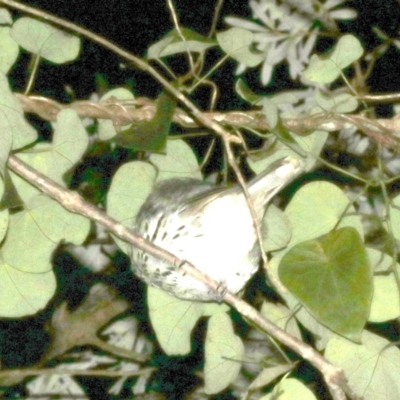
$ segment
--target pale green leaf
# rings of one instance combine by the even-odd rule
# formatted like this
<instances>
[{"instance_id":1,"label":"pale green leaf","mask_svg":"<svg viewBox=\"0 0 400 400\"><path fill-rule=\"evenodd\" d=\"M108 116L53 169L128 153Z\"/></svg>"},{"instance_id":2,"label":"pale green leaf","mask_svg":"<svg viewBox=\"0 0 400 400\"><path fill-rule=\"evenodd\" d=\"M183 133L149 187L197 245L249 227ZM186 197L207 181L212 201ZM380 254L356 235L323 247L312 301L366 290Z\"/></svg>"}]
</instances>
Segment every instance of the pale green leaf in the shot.
<instances>
[{"instance_id":1,"label":"pale green leaf","mask_svg":"<svg viewBox=\"0 0 400 400\"><path fill-rule=\"evenodd\" d=\"M260 389L265 386L269 385L271 383L277 378L282 375L294 369L295 365L294 363L292 364L288 364L278 365L271 367L263 369L259 374L252 382L248 388L249 392Z\"/></svg>"},{"instance_id":2,"label":"pale green leaf","mask_svg":"<svg viewBox=\"0 0 400 400\"><path fill-rule=\"evenodd\" d=\"M11 25L13 21L12 20L11 14L10 11L4 8L0 8L0 24L3 25L7 24Z\"/></svg>"},{"instance_id":3,"label":"pale green leaf","mask_svg":"<svg viewBox=\"0 0 400 400\"><path fill-rule=\"evenodd\" d=\"M281 304L277 303L276 304L269 302L264 301L261 310L261 314L266 318L291 335L302 341L302 336L298 325L295 317L296 315L293 311Z\"/></svg>"},{"instance_id":4,"label":"pale green leaf","mask_svg":"<svg viewBox=\"0 0 400 400\"><path fill-rule=\"evenodd\" d=\"M282 400L317 400L317 398L310 389L305 386L305 384L294 378L287 378L275 386L273 392L262 397L260 400L273 400L277 399Z\"/></svg>"},{"instance_id":5,"label":"pale green leaf","mask_svg":"<svg viewBox=\"0 0 400 400\"><path fill-rule=\"evenodd\" d=\"M150 156L150 160L158 169L157 181L178 177L188 177L202 179L202 177L195 155L189 146L183 140L169 140L167 142L166 155L157 154L153 154Z\"/></svg>"},{"instance_id":6,"label":"pale green leaf","mask_svg":"<svg viewBox=\"0 0 400 400\"><path fill-rule=\"evenodd\" d=\"M12 147L14 150L25 146L33 142L37 139L37 133L27 122L24 117L24 112L21 104L10 90L8 81L5 75L0 71L0 118L3 119L2 128L7 127L6 132L11 132L12 136Z\"/></svg>"},{"instance_id":7,"label":"pale green leaf","mask_svg":"<svg viewBox=\"0 0 400 400\"><path fill-rule=\"evenodd\" d=\"M26 273L10 266L5 262L0 265L0 279L1 283L0 298L0 316L4 318L19 318L28 315L34 314L45 307L54 294L56 287L56 280L52 269L39 273Z\"/></svg>"},{"instance_id":8,"label":"pale green leaf","mask_svg":"<svg viewBox=\"0 0 400 400\"><path fill-rule=\"evenodd\" d=\"M306 161L305 170L309 171L314 168L315 165L328 137L328 132L319 130L317 130L306 136L297 136L295 139L296 141L305 152L307 154Z\"/></svg>"},{"instance_id":9,"label":"pale green leaf","mask_svg":"<svg viewBox=\"0 0 400 400\"><path fill-rule=\"evenodd\" d=\"M65 186L63 175L69 170L73 168L76 162L80 160L87 148L88 144L88 135L80 119L74 110L63 110L57 114L57 122L52 125L55 127L52 143L40 143L22 152L18 153L18 157L32 167L61 185ZM35 196L39 192L26 182L13 174L13 181L16 185L18 192L23 199L28 200L31 196Z\"/></svg>"},{"instance_id":10,"label":"pale green leaf","mask_svg":"<svg viewBox=\"0 0 400 400\"><path fill-rule=\"evenodd\" d=\"M347 93L341 93L333 96L329 96L317 90L315 93L315 97L316 103L320 106L322 110L327 111L331 111L339 113L347 113L352 112L356 110L358 106L358 102L357 98Z\"/></svg>"},{"instance_id":11,"label":"pale green leaf","mask_svg":"<svg viewBox=\"0 0 400 400\"><path fill-rule=\"evenodd\" d=\"M308 310L319 321L337 333L347 337L352 340L359 341L361 333L369 315L373 292L372 273L367 254L360 237L355 229L349 227L337 230L316 239L307 241L299 244L290 249L283 257L279 266L279 276L281 281L289 290Z\"/></svg>"},{"instance_id":12,"label":"pale green leaf","mask_svg":"<svg viewBox=\"0 0 400 400\"><path fill-rule=\"evenodd\" d=\"M383 276L375 276L373 281L374 285L374 293L370 313L368 320L370 322L379 323L395 319L400 317L400 293L393 273Z\"/></svg>"},{"instance_id":13,"label":"pale green leaf","mask_svg":"<svg viewBox=\"0 0 400 400\"><path fill-rule=\"evenodd\" d=\"M400 393L400 350L395 346L391 346L389 341L368 331L364 331L362 337L362 344L358 345L344 338L338 337L334 338L329 342L325 352L325 357L336 366L343 369L348 380L349 385L356 393L356 395L364 400L398 400Z\"/></svg>"},{"instance_id":14,"label":"pale green leaf","mask_svg":"<svg viewBox=\"0 0 400 400\"><path fill-rule=\"evenodd\" d=\"M231 57L243 64L249 67L254 67L261 63L265 59L265 55L253 53L250 48L254 40L254 36L252 32L242 28L232 28L224 32L221 32L216 35L219 44L224 51Z\"/></svg>"},{"instance_id":15,"label":"pale green leaf","mask_svg":"<svg viewBox=\"0 0 400 400\"><path fill-rule=\"evenodd\" d=\"M151 164L139 161L135 161L129 163L123 164L117 171L113 177L111 185L107 195L107 211L108 215L129 228L133 227L136 216L147 197L153 189L156 177L156 170ZM125 242L115 237L114 238L122 250L127 253L130 246Z\"/></svg>"},{"instance_id":16,"label":"pale green leaf","mask_svg":"<svg viewBox=\"0 0 400 400\"><path fill-rule=\"evenodd\" d=\"M9 221L9 213L7 209L0 211L0 242L3 240L7 232Z\"/></svg>"},{"instance_id":17,"label":"pale green leaf","mask_svg":"<svg viewBox=\"0 0 400 400\"><path fill-rule=\"evenodd\" d=\"M18 44L14 41L10 35L10 29L12 28L6 27L0 27L0 71L3 73L7 73L15 62L18 56L19 52L19 48Z\"/></svg>"},{"instance_id":18,"label":"pale green leaf","mask_svg":"<svg viewBox=\"0 0 400 400\"><path fill-rule=\"evenodd\" d=\"M389 270L393 264L393 258L388 255L377 250L372 248L367 248L367 250L371 265L374 272L374 273L381 272L385 272ZM396 264L399 269L400 265Z\"/></svg>"},{"instance_id":19,"label":"pale green leaf","mask_svg":"<svg viewBox=\"0 0 400 400\"><path fill-rule=\"evenodd\" d=\"M248 102L252 104L254 104L261 100L262 100L263 97L253 92L248 86L243 79L240 78L236 81L235 86L235 90L238 95L243 99Z\"/></svg>"},{"instance_id":20,"label":"pale green leaf","mask_svg":"<svg viewBox=\"0 0 400 400\"><path fill-rule=\"evenodd\" d=\"M308 184L302 187L294 196L285 210L285 214L289 218L292 228L292 236L290 244L292 246L300 242L318 237L331 231L338 222L349 205L349 200L340 188L330 183L321 181L317 181ZM349 208L350 213L354 208Z\"/></svg>"},{"instance_id":21,"label":"pale green leaf","mask_svg":"<svg viewBox=\"0 0 400 400\"><path fill-rule=\"evenodd\" d=\"M390 214L391 227L393 235L396 240L400 240L400 195L399 195L392 199L390 206Z\"/></svg>"},{"instance_id":22,"label":"pale green leaf","mask_svg":"<svg viewBox=\"0 0 400 400\"><path fill-rule=\"evenodd\" d=\"M351 35L348 34L341 37L333 50L328 56L324 55L321 56L313 55L307 68L304 72L304 76L312 82L323 83L330 83L336 80L340 76L341 70L347 67L352 63L360 58L363 53L363 49L358 39Z\"/></svg>"},{"instance_id":23,"label":"pale green leaf","mask_svg":"<svg viewBox=\"0 0 400 400\"><path fill-rule=\"evenodd\" d=\"M279 118L278 117L278 106L267 98L265 98L258 102L258 104L262 106L262 110L268 124L270 130L273 130L276 126L278 122Z\"/></svg>"},{"instance_id":24,"label":"pale green leaf","mask_svg":"<svg viewBox=\"0 0 400 400\"><path fill-rule=\"evenodd\" d=\"M2 111L0 105L0 133L1 131L0 140L0 199L3 195L4 191L4 185L5 171L7 162L12 146L12 129L7 118L2 118L4 115Z\"/></svg>"},{"instance_id":25,"label":"pale green leaf","mask_svg":"<svg viewBox=\"0 0 400 400\"><path fill-rule=\"evenodd\" d=\"M98 119L99 124L98 129L99 138L105 141L110 139L117 134L113 121L109 119ZM108 92L100 99L99 103L106 103L110 98L114 98L120 100L133 100L134 96L131 91L124 88L118 88L112 90ZM121 130L130 128L131 124L121 126Z\"/></svg>"},{"instance_id":26,"label":"pale green leaf","mask_svg":"<svg viewBox=\"0 0 400 400\"><path fill-rule=\"evenodd\" d=\"M45 23L28 17L24 17L18 19L14 24L11 30L11 36L21 47L28 51L55 63L60 64L76 59L80 50L80 42L79 38Z\"/></svg>"},{"instance_id":27,"label":"pale green leaf","mask_svg":"<svg viewBox=\"0 0 400 400\"><path fill-rule=\"evenodd\" d=\"M77 244L81 244L88 234L90 225L88 219L80 215L69 212L57 202L42 194L38 194L25 203L22 211L10 215L10 220L9 227L6 238L1 247L1 252L3 260L12 267L25 272L43 273L49 270L51 255L62 239Z\"/></svg>"},{"instance_id":28,"label":"pale green leaf","mask_svg":"<svg viewBox=\"0 0 400 400\"><path fill-rule=\"evenodd\" d=\"M203 304L199 302L184 301L172 296L157 288L152 287L148 287L148 296L147 294L150 320L157 337L159 343L163 350L169 355L185 355L189 353L191 349L191 333L198 320L203 314Z\"/></svg>"},{"instance_id":29,"label":"pale green leaf","mask_svg":"<svg viewBox=\"0 0 400 400\"><path fill-rule=\"evenodd\" d=\"M263 247L265 251L269 252L284 248L289 242L291 237L291 226L289 218L277 207L273 204L270 204L267 209L262 221L261 232L262 233Z\"/></svg>"},{"instance_id":30,"label":"pale green leaf","mask_svg":"<svg viewBox=\"0 0 400 400\"><path fill-rule=\"evenodd\" d=\"M225 389L236 379L242 364L244 356L244 346L240 338L234 332L231 318L225 313L218 313L210 318L208 324L205 346L205 362L204 369L205 391L208 394L215 394Z\"/></svg>"},{"instance_id":31,"label":"pale green leaf","mask_svg":"<svg viewBox=\"0 0 400 400\"><path fill-rule=\"evenodd\" d=\"M214 41L204 36L203 36L192 30L183 27L179 29L181 34L175 29L170 32L162 39L149 47L147 59L155 59L175 54L188 52L200 53L204 53L205 50L216 45ZM181 33L185 39L185 41L182 40Z\"/></svg>"}]
</instances>

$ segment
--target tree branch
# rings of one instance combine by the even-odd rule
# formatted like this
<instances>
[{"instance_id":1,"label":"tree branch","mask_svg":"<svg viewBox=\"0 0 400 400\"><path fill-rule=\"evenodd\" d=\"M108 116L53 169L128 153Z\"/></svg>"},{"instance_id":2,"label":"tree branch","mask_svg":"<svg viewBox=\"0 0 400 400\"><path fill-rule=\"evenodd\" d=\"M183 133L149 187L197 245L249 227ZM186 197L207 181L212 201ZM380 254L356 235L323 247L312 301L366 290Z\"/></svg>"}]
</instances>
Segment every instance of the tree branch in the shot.
<instances>
[{"instance_id":1,"label":"tree branch","mask_svg":"<svg viewBox=\"0 0 400 400\"><path fill-rule=\"evenodd\" d=\"M109 231L123 240L160 259L173 265L181 265L182 271L204 283L217 292L220 284L214 281L199 271L191 264L179 259L167 251L152 244L141 237L133 233L119 222L111 218L94 206L85 201L78 193L68 190L27 165L14 155L10 155L7 167L41 191L45 193L58 202L67 210L84 216L105 226ZM259 312L234 294L227 292L223 300L266 332L294 351L308 361L322 373L334 400L345 400L345 392L353 399L357 398L347 383L343 370L331 364L312 347L293 337L262 316Z\"/></svg>"}]
</instances>

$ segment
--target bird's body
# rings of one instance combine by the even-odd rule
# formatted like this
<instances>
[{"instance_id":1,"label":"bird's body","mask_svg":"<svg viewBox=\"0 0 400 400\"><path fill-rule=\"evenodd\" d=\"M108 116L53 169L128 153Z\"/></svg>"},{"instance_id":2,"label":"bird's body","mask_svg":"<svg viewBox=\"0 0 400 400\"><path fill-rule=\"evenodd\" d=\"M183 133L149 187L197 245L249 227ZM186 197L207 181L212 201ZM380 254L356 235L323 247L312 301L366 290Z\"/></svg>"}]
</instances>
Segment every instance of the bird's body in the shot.
<instances>
[{"instance_id":1,"label":"bird's body","mask_svg":"<svg viewBox=\"0 0 400 400\"><path fill-rule=\"evenodd\" d=\"M146 239L167 250L179 258L191 263L198 269L234 293L239 292L258 269L261 255L253 220L242 188L238 185L228 189L222 188L193 179L172 179L161 182L147 199L138 213L135 230ZM138 276L148 283L158 287L179 298L189 300L212 301L220 299L220 295L204 284L179 270L179 266L172 265L135 248L132 252L132 263ZM267 201L295 176L301 166L301 161L294 159L285 159L258 176L248 184L248 190L257 215L258 222L261 222Z\"/></svg>"}]
</instances>

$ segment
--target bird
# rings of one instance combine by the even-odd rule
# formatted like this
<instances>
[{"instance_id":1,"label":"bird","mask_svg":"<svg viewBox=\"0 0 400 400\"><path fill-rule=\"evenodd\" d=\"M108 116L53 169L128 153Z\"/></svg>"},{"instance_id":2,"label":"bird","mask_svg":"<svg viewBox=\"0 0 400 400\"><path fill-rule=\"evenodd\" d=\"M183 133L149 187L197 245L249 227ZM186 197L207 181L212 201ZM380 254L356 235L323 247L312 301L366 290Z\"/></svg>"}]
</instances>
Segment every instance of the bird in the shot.
<instances>
[{"instance_id":1,"label":"bird","mask_svg":"<svg viewBox=\"0 0 400 400\"><path fill-rule=\"evenodd\" d=\"M242 187L237 184L229 188L219 186L196 179L186 178L173 178L159 182L141 207L137 215L133 231L147 240L173 254L180 259L191 263L200 271L219 283L220 288L235 294L241 291L260 266L261 251L253 219ZM157 287L182 300L210 302L221 301L221 293L212 289L204 283L184 273L179 266L169 263L132 246L130 250L130 255L132 267L137 276L150 285ZM268 203L272 197L297 176L305 164L301 159L289 156L275 162L246 185L259 225L262 220Z\"/></svg>"}]
</instances>

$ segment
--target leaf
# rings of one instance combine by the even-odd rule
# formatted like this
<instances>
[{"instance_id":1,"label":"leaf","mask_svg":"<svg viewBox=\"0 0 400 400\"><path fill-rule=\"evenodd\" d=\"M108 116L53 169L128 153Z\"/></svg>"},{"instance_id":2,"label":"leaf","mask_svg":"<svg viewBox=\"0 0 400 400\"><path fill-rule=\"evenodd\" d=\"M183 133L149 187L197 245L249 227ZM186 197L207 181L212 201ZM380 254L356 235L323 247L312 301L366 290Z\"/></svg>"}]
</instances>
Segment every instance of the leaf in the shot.
<instances>
[{"instance_id":1,"label":"leaf","mask_svg":"<svg viewBox=\"0 0 400 400\"><path fill-rule=\"evenodd\" d=\"M221 47L228 55L236 60L241 63L249 67L254 67L261 63L265 59L265 55L261 54L256 54L251 51L249 47L253 44L254 38L253 33L245 29L241 28L232 28L224 32L219 33L216 35L218 42Z\"/></svg>"},{"instance_id":2,"label":"leaf","mask_svg":"<svg viewBox=\"0 0 400 400\"><path fill-rule=\"evenodd\" d=\"M284 248L289 242L291 237L291 226L290 221L284 213L277 207L274 204L270 204L267 209L262 221L262 233L263 247L265 251L269 252Z\"/></svg>"},{"instance_id":3,"label":"leaf","mask_svg":"<svg viewBox=\"0 0 400 400\"><path fill-rule=\"evenodd\" d=\"M124 224L127 228L132 228L134 225L135 218L141 207L144 202L153 189L156 177L156 170L151 164L139 161L135 161L129 163L123 164L117 171L113 177L110 188L107 195L107 212L109 216ZM127 254L130 245L114 236L114 239L122 250Z\"/></svg>"},{"instance_id":4,"label":"leaf","mask_svg":"<svg viewBox=\"0 0 400 400\"><path fill-rule=\"evenodd\" d=\"M53 123L54 129L53 139L52 143L40 143L31 148L18 153L18 157L32 167L61 185L65 186L63 175L69 170L74 167L77 161L81 159L88 146L88 135L80 119L75 111L70 109L66 109L58 113L57 118L57 122ZM39 191L24 180L12 173L12 178L18 190L19 195L26 201L32 196L36 196Z\"/></svg>"},{"instance_id":5,"label":"leaf","mask_svg":"<svg viewBox=\"0 0 400 400\"><path fill-rule=\"evenodd\" d=\"M154 116L150 121L139 124L132 124L132 126L125 130L118 133L113 140L114 140L117 145L137 151L145 151L160 152L164 151L172 120L175 111L176 103L174 99L170 95L163 91L158 98L156 111Z\"/></svg>"},{"instance_id":6,"label":"leaf","mask_svg":"<svg viewBox=\"0 0 400 400\"><path fill-rule=\"evenodd\" d=\"M9 72L10 69L17 59L19 52L19 48L18 44L14 41L10 35L10 27L0 27L0 71L5 74Z\"/></svg>"},{"instance_id":7,"label":"leaf","mask_svg":"<svg viewBox=\"0 0 400 400\"><path fill-rule=\"evenodd\" d=\"M0 315L4 318L19 318L28 315L34 314L43 309L54 294L56 287L56 282L54 274L51 269L41 273L27 273L14 268L4 262L0 264L0 279L1 283L0 298Z\"/></svg>"},{"instance_id":8,"label":"leaf","mask_svg":"<svg viewBox=\"0 0 400 400\"><path fill-rule=\"evenodd\" d=\"M242 362L244 355L244 346L240 338L235 335L231 318L225 313L218 313L210 318L208 324L205 346L205 361L204 370L205 390L206 394L215 394L225 389L236 379L241 368Z\"/></svg>"},{"instance_id":9,"label":"leaf","mask_svg":"<svg viewBox=\"0 0 400 400\"><path fill-rule=\"evenodd\" d=\"M238 95L243 99L248 102L252 104L254 104L261 100L263 97L253 92L244 81L244 80L240 78L236 81L235 86L235 90Z\"/></svg>"},{"instance_id":10,"label":"leaf","mask_svg":"<svg viewBox=\"0 0 400 400\"><path fill-rule=\"evenodd\" d=\"M205 50L216 45L215 41L208 38L192 30L182 27L179 29L185 39L183 42L181 36L175 28L171 31L159 41L150 46L148 50L148 59L157 59L163 57L180 53L192 52L199 53L204 53Z\"/></svg>"},{"instance_id":11,"label":"leaf","mask_svg":"<svg viewBox=\"0 0 400 400\"><path fill-rule=\"evenodd\" d=\"M9 84L5 75L0 71L0 119L2 120L1 127L3 129L1 143L5 145L6 152L8 152L9 142L12 136L12 146L13 150L23 147L33 142L37 139L37 133L27 122L24 117L24 112L21 104L18 100L12 93L9 88ZM5 151L2 148L2 153Z\"/></svg>"},{"instance_id":12,"label":"leaf","mask_svg":"<svg viewBox=\"0 0 400 400\"><path fill-rule=\"evenodd\" d=\"M273 392L262 397L260 400L273 400L277 399L282 400L292 400L296 399L307 400L317 400L317 399L311 390L305 386L305 384L294 378L287 378L280 383L275 386Z\"/></svg>"},{"instance_id":13,"label":"leaf","mask_svg":"<svg viewBox=\"0 0 400 400\"><path fill-rule=\"evenodd\" d=\"M190 177L202 179L202 177L195 155L189 146L182 140L171 140L167 142L166 155L154 154L150 155L150 160L158 169L157 181L178 177Z\"/></svg>"},{"instance_id":14,"label":"leaf","mask_svg":"<svg viewBox=\"0 0 400 400\"><path fill-rule=\"evenodd\" d=\"M24 17L18 19L14 24L11 30L11 37L24 49L57 64L61 64L76 59L80 50L80 39L70 34L55 28L50 25L28 17Z\"/></svg>"},{"instance_id":15,"label":"leaf","mask_svg":"<svg viewBox=\"0 0 400 400\"><path fill-rule=\"evenodd\" d=\"M358 345L340 337L333 338L328 344L325 353L325 357L336 366L343 369L349 382L349 386L355 391L357 396L366 400L376 400L380 399L391 400L398 400L400 392L400 351L387 340L368 331L364 331L362 337L362 344Z\"/></svg>"},{"instance_id":16,"label":"leaf","mask_svg":"<svg viewBox=\"0 0 400 400\"><path fill-rule=\"evenodd\" d=\"M400 195L394 197L391 202L390 204L389 215L390 215L391 227L393 235L396 240L400 240Z\"/></svg>"},{"instance_id":17,"label":"leaf","mask_svg":"<svg viewBox=\"0 0 400 400\"><path fill-rule=\"evenodd\" d=\"M290 371L294 368L296 364L292 363L293 364L288 364L278 365L271 367L263 369L259 374L253 381L248 388L249 392L257 390L272 383L275 379L284 374Z\"/></svg>"},{"instance_id":18,"label":"leaf","mask_svg":"<svg viewBox=\"0 0 400 400\"><path fill-rule=\"evenodd\" d=\"M400 293L393 273L385 276L375 276L373 281L374 285L374 293L370 313L368 320L370 322L379 323L395 319L400 317Z\"/></svg>"},{"instance_id":19,"label":"leaf","mask_svg":"<svg viewBox=\"0 0 400 400\"><path fill-rule=\"evenodd\" d=\"M268 124L270 130L271 130L275 129L277 125L279 120L278 111L278 106L273 102L266 98L263 98L258 104L262 105L262 110Z\"/></svg>"},{"instance_id":20,"label":"leaf","mask_svg":"<svg viewBox=\"0 0 400 400\"><path fill-rule=\"evenodd\" d=\"M147 295L150 319L157 336L158 341L165 352L169 355L185 355L189 353L191 349L191 333L198 320L203 314L203 303L199 302L184 301L176 298L157 288L149 287Z\"/></svg>"},{"instance_id":21,"label":"leaf","mask_svg":"<svg viewBox=\"0 0 400 400\"><path fill-rule=\"evenodd\" d=\"M292 228L292 236L290 244L292 246L300 242L318 237L331 231L337 224L349 205L349 200L342 190L330 183L321 181L317 181L305 185L296 193L285 210L285 214L289 218ZM347 211L351 212L354 208L350 207Z\"/></svg>"},{"instance_id":22,"label":"leaf","mask_svg":"<svg viewBox=\"0 0 400 400\"><path fill-rule=\"evenodd\" d=\"M293 311L279 303L274 304L274 303L264 301L261 310L261 314L270 321L274 323L279 327L291 335L302 341L302 336L299 327L295 318L295 314Z\"/></svg>"},{"instance_id":23,"label":"leaf","mask_svg":"<svg viewBox=\"0 0 400 400\"><path fill-rule=\"evenodd\" d=\"M105 141L110 139L116 136L117 132L115 128L112 120L108 119L98 119L98 125L99 123L98 130L99 138ZM114 98L120 100L133 100L134 96L131 91L124 88L118 88L110 91L103 95L99 102L100 104L107 103L107 100ZM125 126L126 129L131 124Z\"/></svg>"},{"instance_id":24,"label":"leaf","mask_svg":"<svg viewBox=\"0 0 400 400\"><path fill-rule=\"evenodd\" d=\"M339 113L347 113L355 111L358 107L358 100L353 96L349 94L345 93L341 93L333 96L329 96L325 94L318 90L316 90L315 97L316 103L320 106L322 110L327 111L333 111Z\"/></svg>"},{"instance_id":25,"label":"leaf","mask_svg":"<svg viewBox=\"0 0 400 400\"><path fill-rule=\"evenodd\" d=\"M0 241L2 241L6 235L9 223L9 214L8 210L4 210L0 211Z\"/></svg>"},{"instance_id":26,"label":"leaf","mask_svg":"<svg viewBox=\"0 0 400 400\"><path fill-rule=\"evenodd\" d=\"M313 240L306 241L295 246L284 255L279 266L279 276L282 282L288 289L309 311L319 321L337 333L355 341L359 341L361 333L369 315L373 292L372 272L366 252L360 237L355 229L349 227L337 230Z\"/></svg>"},{"instance_id":27,"label":"leaf","mask_svg":"<svg viewBox=\"0 0 400 400\"><path fill-rule=\"evenodd\" d=\"M1 250L3 260L10 266L24 272L41 273L49 271L51 268L50 259L53 252L61 240L68 241L77 244L81 244L89 232L90 224L88 219L80 215L69 212L58 203L45 195L39 193L26 202L23 210L9 216L10 220L9 226L5 240L2 245Z\"/></svg>"},{"instance_id":28,"label":"leaf","mask_svg":"<svg viewBox=\"0 0 400 400\"><path fill-rule=\"evenodd\" d=\"M309 65L303 73L306 78L313 82L320 83L330 83L336 80L340 76L342 69L347 67L362 56L363 52L363 49L358 39L351 35L348 34L341 37L332 52L328 56L324 55L322 56L314 55L311 57Z\"/></svg>"}]
</instances>

